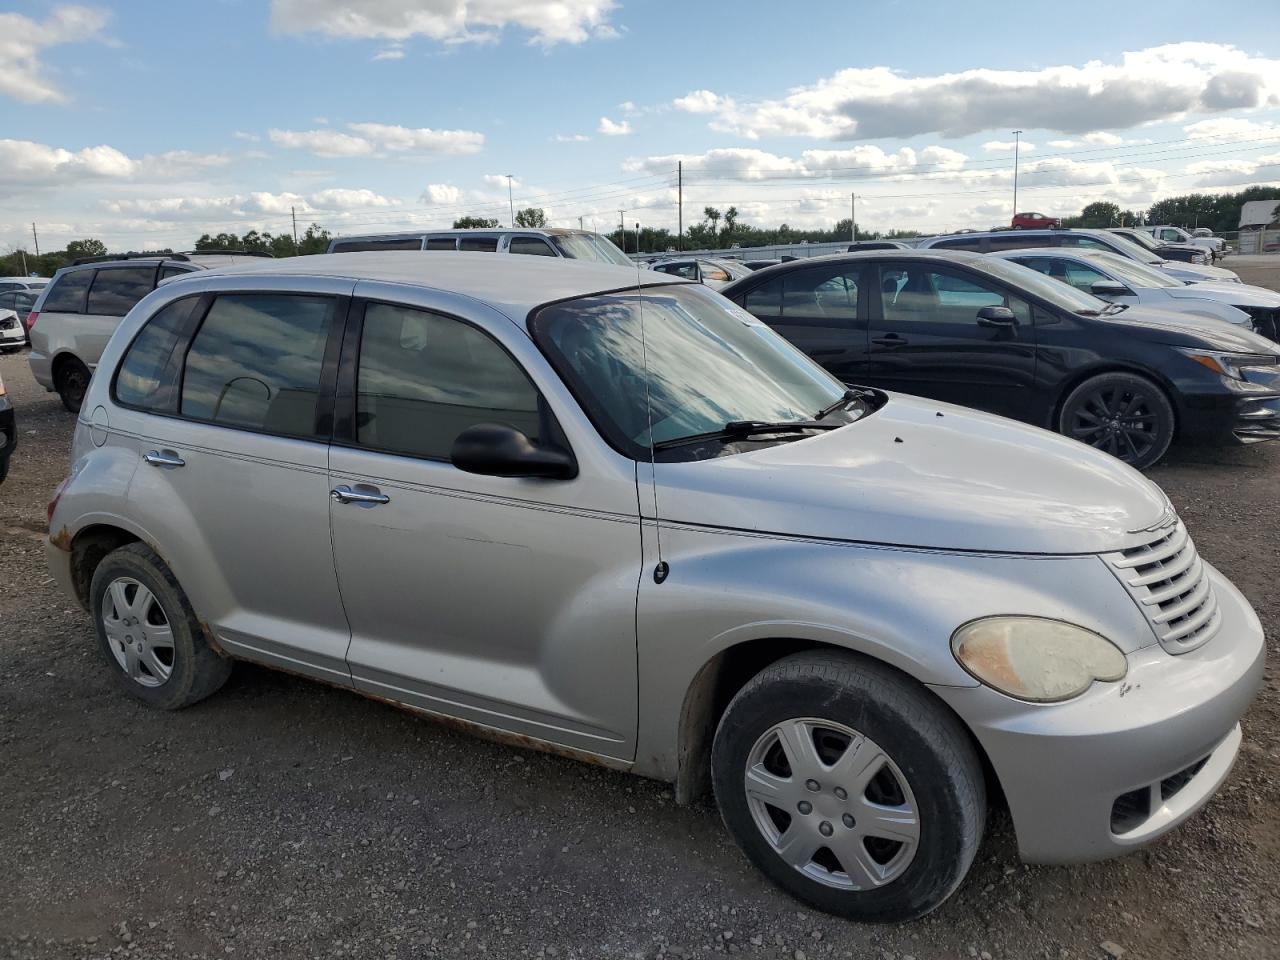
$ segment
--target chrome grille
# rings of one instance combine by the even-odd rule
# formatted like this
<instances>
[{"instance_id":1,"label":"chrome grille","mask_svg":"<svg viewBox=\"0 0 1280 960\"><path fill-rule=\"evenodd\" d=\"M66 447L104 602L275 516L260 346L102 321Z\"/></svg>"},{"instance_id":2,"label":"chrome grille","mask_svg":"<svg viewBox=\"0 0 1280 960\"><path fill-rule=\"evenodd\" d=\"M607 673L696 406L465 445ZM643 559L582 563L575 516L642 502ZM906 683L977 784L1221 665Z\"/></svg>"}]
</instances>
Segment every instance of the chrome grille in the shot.
<instances>
[{"instance_id":1,"label":"chrome grille","mask_svg":"<svg viewBox=\"0 0 1280 960\"><path fill-rule=\"evenodd\" d=\"M1220 628L1221 616L1217 600L1203 564L1183 524L1179 521L1166 533L1145 545L1106 555L1106 559L1144 612L1165 649L1175 654L1191 650L1208 641Z\"/></svg>"}]
</instances>

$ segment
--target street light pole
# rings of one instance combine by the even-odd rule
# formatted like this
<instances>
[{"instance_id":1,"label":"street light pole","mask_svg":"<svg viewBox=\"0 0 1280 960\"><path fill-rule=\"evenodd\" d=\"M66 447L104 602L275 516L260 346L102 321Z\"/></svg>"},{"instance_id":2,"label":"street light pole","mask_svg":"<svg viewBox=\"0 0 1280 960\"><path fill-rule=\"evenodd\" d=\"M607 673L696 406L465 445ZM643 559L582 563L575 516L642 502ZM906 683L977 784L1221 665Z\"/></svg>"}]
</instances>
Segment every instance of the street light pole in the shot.
<instances>
[{"instance_id":1,"label":"street light pole","mask_svg":"<svg viewBox=\"0 0 1280 960\"><path fill-rule=\"evenodd\" d=\"M625 210L619 210L620 222L620 238L623 252L626 253L626 240L625 217Z\"/></svg>"},{"instance_id":2,"label":"street light pole","mask_svg":"<svg viewBox=\"0 0 1280 960\"><path fill-rule=\"evenodd\" d=\"M1019 152L1021 129L1013 131L1015 138L1014 167L1013 186L1013 214L1016 216L1018 212L1017 203L1017 194L1018 174Z\"/></svg>"},{"instance_id":3,"label":"street light pole","mask_svg":"<svg viewBox=\"0 0 1280 960\"><path fill-rule=\"evenodd\" d=\"M508 180L509 194L509 206L511 221L511 227L514 228L514 212L512 186L513 175L509 174L505 175Z\"/></svg>"}]
</instances>

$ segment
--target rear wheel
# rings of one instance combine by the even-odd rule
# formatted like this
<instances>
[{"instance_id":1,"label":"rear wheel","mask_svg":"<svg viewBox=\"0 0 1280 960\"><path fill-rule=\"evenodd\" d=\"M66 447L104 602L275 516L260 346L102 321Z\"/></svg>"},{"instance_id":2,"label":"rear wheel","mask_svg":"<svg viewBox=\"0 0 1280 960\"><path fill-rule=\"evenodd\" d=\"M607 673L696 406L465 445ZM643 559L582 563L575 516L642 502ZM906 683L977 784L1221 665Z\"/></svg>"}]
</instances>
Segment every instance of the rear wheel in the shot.
<instances>
[{"instance_id":1,"label":"rear wheel","mask_svg":"<svg viewBox=\"0 0 1280 960\"><path fill-rule=\"evenodd\" d=\"M1144 376L1116 372L1093 377L1076 387L1064 401L1059 421L1059 432L1111 454L1138 469L1144 469L1156 463L1167 451L1173 439L1175 420L1173 407L1162 389Z\"/></svg>"},{"instance_id":2,"label":"rear wheel","mask_svg":"<svg viewBox=\"0 0 1280 960\"><path fill-rule=\"evenodd\" d=\"M90 596L100 648L123 689L131 695L161 709L177 709L194 703L216 692L231 674L231 661L213 651L187 599L168 567L145 544L133 543L111 552L99 563L92 578Z\"/></svg>"},{"instance_id":3,"label":"rear wheel","mask_svg":"<svg viewBox=\"0 0 1280 960\"><path fill-rule=\"evenodd\" d=\"M908 677L873 661L835 652L814 652L789 657L761 671L730 703L717 729L712 758L716 797L725 822L748 857L778 886L819 909L865 922L907 921L933 910L951 895L966 875L979 846L985 819L985 785L979 760L967 734L956 719Z\"/></svg>"},{"instance_id":4,"label":"rear wheel","mask_svg":"<svg viewBox=\"0 0 1280 960\"><path fill-rule=\"evenodd\" d=\"M64 405L68 411L76 413L80 411L92 375L85 365L76 359L67 359L60 364L55 379L55 386Z\"/></svg>"}]
</instances>

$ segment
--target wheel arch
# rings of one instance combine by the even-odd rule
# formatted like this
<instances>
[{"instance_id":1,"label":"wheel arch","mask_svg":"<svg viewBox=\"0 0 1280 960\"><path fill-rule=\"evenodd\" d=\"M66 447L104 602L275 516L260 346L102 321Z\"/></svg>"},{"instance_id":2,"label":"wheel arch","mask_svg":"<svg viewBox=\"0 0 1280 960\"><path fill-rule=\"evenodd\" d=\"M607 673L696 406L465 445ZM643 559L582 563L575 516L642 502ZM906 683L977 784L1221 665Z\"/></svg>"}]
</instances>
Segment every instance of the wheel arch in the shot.
<instances>
[{"instance_id":1,"label":"wheel arch","mask_svg":"<svg viewBox=\"0 0 1280 960\"><path fill-rule=\"evenodd\" d=\"M758 673L777 661L794 654L812 650L838 652L854 661L867 660L893 671L924 691L939 708L954 717L969 739L982 763L990 797L1003 799L1003 794L987 753L968 725L951 707L910 674L881 657L834 643L795 637L771 637L744 640L720 650L702 665L694 676L685 694L680 715L677 751L677 769L674 787L676 803L687 804L711 792L711 746L721 717L735 695Z\"/></svg>"},{"instance_id":2,"label":"wheel arch","mask_svg":"<svg viewBox=\"0 0 1280 960\"><path fill-rule=\"evenodd\" d=\"M1051 409L1049 428L1054 432L1059 432L1060 417L1067 398L1079 386L1094 377L1112 373L1121 373L1140 376L1151 381L1163 392L1174 413L1173 440L1178 440L1181 426L1181 415L1178 393L1169 379L1158 371L1140 364L1122 360L1111 360L1074 372L1059 385Z\"/></svg>"},{"instance_id":3,"label":"wheel arch","mask_svg":"<svg viewBox=\"0 0 1280 960\"><path fill-rule=\"evenodd\" d=\"M78 531L70 540L70 570L72 587L82 607L89 609L89 592L95 570L104 558L115 550L130 543L145 542L142 536L123 527L108 523L93 523Z\"/></svg>"}]
</instances>

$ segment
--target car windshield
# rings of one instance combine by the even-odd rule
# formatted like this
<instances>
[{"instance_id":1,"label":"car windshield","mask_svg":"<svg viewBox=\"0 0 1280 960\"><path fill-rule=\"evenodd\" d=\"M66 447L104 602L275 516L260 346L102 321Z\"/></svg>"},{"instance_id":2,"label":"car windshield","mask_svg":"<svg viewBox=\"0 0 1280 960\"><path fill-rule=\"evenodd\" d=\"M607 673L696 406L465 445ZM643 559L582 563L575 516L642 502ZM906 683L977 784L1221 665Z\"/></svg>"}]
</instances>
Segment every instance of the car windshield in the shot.
<instances>
[{"instance_id":1,"label":"car windshield","mask_svg":"<svg viewBox=\"0 0 1280 960\"><path fill-rule=\"evenodd\" d=\"M563 256L569 258L626 266L633 265L631 260L608 239L589 234L554 235L550 238Z\"/></svg>"},{"instance_id":2,"label":"car windshield","mask_svg":"<svg viewBox=\"0 0 1280 960\"><path fill-rule=\"evenodd\" d=\"M751 275L753 272L742 263L738 261L723 259L714 259L709 261L729 273L730 277L735 280Z\"/></svg>"},{"instance_id":3,"label":"car windshield","mask_svg":"<svg viewBox=\"0 0 1280 960\"><path fill-rule=\"evenodd\" d=\"M1065 282L1047 276L1034 269L1005 259L992 257L969 263L973 268L989 273L997 279L1035 295L1062 309L1075 313L1100 314L1111 305L1106 302Z\"/></svg>"},{"instance_id":4,"label":"car windshield","mask_svg":"<svg viewBox=\"0 0 1280 960\"><path fill-rule=\"evenodd\" d=\"M1118 233L1114 235L1138 245L1150 251L1154 251L1158 250L1160 245L1151 236L1140 231L1134 231L1130 232Z\"/></svg>"},{"instance_id":5,"label":"car windshield","mask_svg":"<svg viewBox=\"0 0 1280 960\"><path fill-rule=\"evenodd\" d=\"M1120 280L1134 287L1147 287L1176 288L1186 285L1161 271L1116 254L1099 252L1095 255L1097 261Z\"/></svg>"},{"instance_id":6,"label":"car windshield","mask_svg":"<svg viewBox=\"0 0 1280 960\"><path fill-rule=\"evenodd\" d=\"M541 308L534 320L535 339L603 434L629 457L648 460L651 436L655 444L722 430L726 424L744 421L790 422L811 420L821 410L839 401L846 387L756 318L699 284L646 287L642 297L635 292L594 295Z\"/></svg>"},{"instance_id":7,"label":"car windshield","mask_svg":"<svg viewBox=\"0 0 1280 960\"><path fill-rule=\"evenodd\" d=\"M1136 261L1153 265L1164 263L1163 258L1157 255L1127 237L1116 234L1109 234L1110 244L1117 248L1117 252Z\"/></svg>"}]
</instances>

